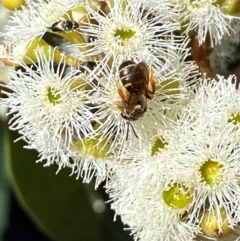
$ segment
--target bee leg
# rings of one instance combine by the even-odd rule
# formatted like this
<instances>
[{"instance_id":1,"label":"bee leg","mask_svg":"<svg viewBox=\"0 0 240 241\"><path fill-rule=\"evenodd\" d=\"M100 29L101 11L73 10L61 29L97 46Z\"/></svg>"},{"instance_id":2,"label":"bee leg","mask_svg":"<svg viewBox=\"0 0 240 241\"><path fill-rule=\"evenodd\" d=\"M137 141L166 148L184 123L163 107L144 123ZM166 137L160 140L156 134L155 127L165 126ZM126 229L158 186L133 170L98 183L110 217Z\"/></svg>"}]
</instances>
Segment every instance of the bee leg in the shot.
<instances>
[{"instance_id":1,"label":"bee leg","mask_svg":"<svg viewBox=\"0 0 240 241\"><path fill-rule=\"evenodd\" d=\"M133 132L136 138L139 139L137 134L136 133L135 129L134 128L130 122L128 122L127 133L126 138L126 142L128 140L129 126L131 126Z\"/></svg>"}]
</instances>

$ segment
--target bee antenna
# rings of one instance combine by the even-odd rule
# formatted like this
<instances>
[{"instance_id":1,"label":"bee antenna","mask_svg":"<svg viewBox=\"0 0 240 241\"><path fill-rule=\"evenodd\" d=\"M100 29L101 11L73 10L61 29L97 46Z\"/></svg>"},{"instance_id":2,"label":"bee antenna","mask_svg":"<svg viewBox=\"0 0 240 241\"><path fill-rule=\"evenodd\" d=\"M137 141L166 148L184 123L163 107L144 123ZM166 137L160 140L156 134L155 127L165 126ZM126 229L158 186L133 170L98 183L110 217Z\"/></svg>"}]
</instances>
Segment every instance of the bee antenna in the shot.
<instances>
[{"instance_id":1,"label":"bee antenna","mask_svg":"<svg viewBox=\"0 0 240 241\"><path fill-rule=\"evenodd\" d=\"M136 138L139 139L137 134L134 128L130 122L128 122L127 133L126 138L126 142L128 139L129 127L130 125Z\"/></svg>"}]
</instances>

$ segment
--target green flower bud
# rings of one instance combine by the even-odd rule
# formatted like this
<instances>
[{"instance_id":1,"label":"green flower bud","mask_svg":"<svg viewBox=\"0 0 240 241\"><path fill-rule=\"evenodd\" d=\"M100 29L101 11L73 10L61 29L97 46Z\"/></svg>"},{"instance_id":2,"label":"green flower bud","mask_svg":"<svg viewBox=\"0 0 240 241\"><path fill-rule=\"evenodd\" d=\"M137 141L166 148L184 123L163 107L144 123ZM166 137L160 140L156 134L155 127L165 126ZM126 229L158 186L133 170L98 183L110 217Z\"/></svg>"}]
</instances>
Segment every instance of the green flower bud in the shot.
<instances>
[{"instance_id":1,"label":"green flower bud","mask_svg":"<svg viewBox=\"0 0 240 241\"><path fill-rule=\"evenodd\" d=\"M201 227L203 232L208 236L214 238L218 238L227 236L230 233L231 229L228 224L226 212L224 208L221 208L220 211L220 217L217 217L217 213L216 210L209 211L206 211L201 222Z\"/></svg>"},{"instance_id":2,"label":"green flower bud","mask_svg":"<svg viewBox=\"0 0 240 241\"><path fill-rule=\"evenodd\" d=\"M213 3L214 5L219 6L220 9L222 13L233 16L239 13L240 13L240 0L218 0L214 3Z\"/></svg>"}]
</instances>

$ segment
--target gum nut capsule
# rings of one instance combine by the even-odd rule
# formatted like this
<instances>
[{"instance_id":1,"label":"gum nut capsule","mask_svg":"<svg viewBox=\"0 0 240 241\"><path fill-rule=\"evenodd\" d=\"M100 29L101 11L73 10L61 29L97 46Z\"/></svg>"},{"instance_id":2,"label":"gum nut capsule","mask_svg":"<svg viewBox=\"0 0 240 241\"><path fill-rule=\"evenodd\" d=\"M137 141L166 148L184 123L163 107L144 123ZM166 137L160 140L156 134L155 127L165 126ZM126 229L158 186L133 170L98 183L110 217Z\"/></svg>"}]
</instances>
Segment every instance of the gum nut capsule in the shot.
<instances>
[{"instance_id":1,"label":"gum nut capsule","mask_svg":"<svg viewBox=\"0 0 240 241\"><path fill-rule=\"evenodd\" d=\"M203 232L208 236L214 238L218 238L225 237L230 233L231 229L228 224L226 212L224 208L221 208L220 211L220 217L217 216L217 214L216 210L208 211L206 211L203 218L201 222L201 227Z\"/></svg>"}]
</instances>

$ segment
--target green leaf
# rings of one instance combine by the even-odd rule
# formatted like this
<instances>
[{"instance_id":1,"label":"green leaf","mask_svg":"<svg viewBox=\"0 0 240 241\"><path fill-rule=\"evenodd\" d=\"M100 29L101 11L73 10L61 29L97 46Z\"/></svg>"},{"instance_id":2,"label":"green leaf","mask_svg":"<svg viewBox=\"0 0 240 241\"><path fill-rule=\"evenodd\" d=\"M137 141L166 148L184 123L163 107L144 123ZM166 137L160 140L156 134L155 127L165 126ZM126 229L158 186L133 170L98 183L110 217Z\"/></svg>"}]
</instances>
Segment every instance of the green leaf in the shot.
<instances>
[{"instance_id":1,"label":"green leaf","mask_svg":"<svg viewBox=\"0 0 240 241\"><path fill-rule=\"evenodd\" d=\"M8 144L6 136L7 134L7 126L6 121L2 120L0 116L0 240L3 240L4 234L7 228L9 223L10 213L10 192L9 183L7 177L5 164L5 160L7 160L9 151L8 152L9 146L9 142Z\"/></svg>"},{"instance_id":2,"label":"green leaf","mask_svg":"<svg viewBox=\"0 0 240 241\"><path fill-rule=\"evenodd\" d=\"M88 199L88 195L85 188L86 184L82 184L82 179L76 180L75 176L69 176L71 169L67 168L63 169L56 175L57 166L43 167L43 163L35 163L38 153L32 150L23 149L24 142L20 141L13 143L14 139L18 138L18 135L14 132L10 132L11 150L11 159L8 164L8 169L11 182L16 195L20 203L41 230L55 240L60 241L77 241L81 240L88 241L103 241L104 234L99 225L97 216L94 212Z\"/></svg>"}]
</instances>

